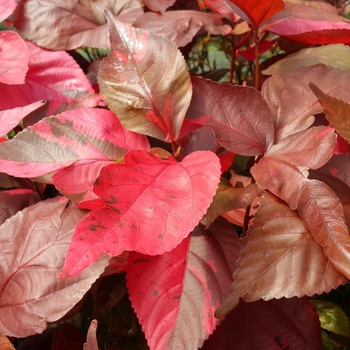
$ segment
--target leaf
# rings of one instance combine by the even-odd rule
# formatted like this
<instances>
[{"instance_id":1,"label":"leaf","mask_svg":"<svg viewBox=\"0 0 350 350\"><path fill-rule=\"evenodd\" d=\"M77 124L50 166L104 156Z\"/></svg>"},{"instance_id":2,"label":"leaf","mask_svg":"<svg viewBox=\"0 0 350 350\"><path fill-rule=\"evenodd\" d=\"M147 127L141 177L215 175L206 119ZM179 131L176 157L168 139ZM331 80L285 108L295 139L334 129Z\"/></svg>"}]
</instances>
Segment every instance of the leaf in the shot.
<instances>
[{"instance_id":1,"label":"leaf","mask_svg":"<svg viewBox=\"0 0 350 350\"><path fill-rule=\"evenodd\" d=\"M214 330L218 321L214 316L215 310L229 291L229 284L232 279L229 268L223 255L221 246L210 231L204 231L203 226L197 226L193 233L174 249L162 255L153 257L131 252L127 272L127 284L132 304L138 316L149 345L152 350L162 349L177 350L197 349Z\"/></svg>"},{"instance_id":2,"label":"leaf","mask_svg":"<svg viewBox=\"0 0 350 350\"><path fill-rule=\"evenodd\" d=\"M350 186L350 156L348 155L334 155L330 160L330 161L321 168L319 170L329 175L330 176L337 178L341 180L349 186Z\"/></svg>"},{"instance_id":3,"label":"leaf","mask_svg":"<svg viewBox=\"0 0 350 350\"><path fill-rule=\"evenodd\" d=\"M349 117L350 109L350 104L345 102L340 99L335 98L325 94L313 83L308 83L311 89L318 99L323 109L327 119L332 127L334 127L338 134L342 136L346 141L350 142L350 115Z\"/></svg>"},{"instance_id":4,"label":"leaf","mask_svg":"<svg viewBox=\"0 0 350 350\"><path fill-rule=\"evenodd\" d=\"M16 8L17 4L15 0L0 0L0 22L4 21L14 10Z\"/></svg>"},{"instance_id":5,"label":"leaf","mask_svg":"<svg viewBox=\"0 0 350 350\"><path fill-rule=\"evenodd\" d=\"M261 155L265 152L269 145L273 143L273 136L274 132L272 119L270 117L270 112L266 103L259 93L254 88L246 87L234 86L230 84L221 84L208 80L192 77L193 95L187 116L192 121L207 125L212 129L222 145L228 150L240 155L253 156Z\"/></svg>"},{"instance_id":6,"label":"leaf","mask_svg":"<svg viewBox=\"0 0 350 350\"><path fill-rule=\"evenodd\" d=\"M7 219L14 215L19 211L25 208L40 201L40 197L38 193L33 192L32 190L26 189L13 189L0 192L0 225L4 223Z\"/></svg>"},{"instance_id":7,"label":"leaf","mask_svg":"<svg viewBox=\"0 0 350 350\"><path fill-rule=\"evenodd\" d=\"M238 267L235 273L230 295L216 313L216 317L222 317L238 305L239 299L250 302L262 299L267 300L284 297L290 298L296 296L300 298L305 295L310 296L328 291L346 283L347 279L336 269L324 253L322 248L315 240L303 223L297 212L291 210L288 205L266 191L262 199L254 220L244 239L240 257L237 263Z\"/></svg>"},{"instance_id":8,"label":"leaf","mask_svg":"<svg viewBox=\"0 0 350 350\"><path fill-rule=\"evenodd\" d=\"M15 348L7 337L1 334L0 335L0 350L15 350Z\"/></svg>"},{"instance_id":9,"label":"leaf","mask_svg":"<svg viewBox=\"0 0 350 350\"><path fill-rule=\"evenodd\" d=\"M88 330L87 337L87 342L84 344L83 349L84 350L99 350L96 336L96 332L98 324L97 320L92 320Z\"/></svg>"},{"instance_id":10,"label":"leaf","mask_svg":"<svg viewBox=\"0 0 350 350\"><path fill-rule=\"evenodd\" d=\"M204 0L206 6L211 10L218 13L224 17L228 19L233 23L237 22L239 18L235 11L238 8L229 0Z\"/></svg>"},{"instance_id":11,"label":"leaf","mask_svg":"<svg viewBox=\"0 0 350 350\"><path fill-rule=\"evenodd\" d=\"M100 274L108 263L108 257L104 257L83 272L79 276L69 280L58 278L58 272L62 267L67 250L75 226L87 213L68 205L67 199L57 197L39 203L27 208L13 216L0 227L1 234L0 245L2 260L0 267L1 284L0 303L0 332L9 336L22 337L43 332L46 328L48 322L54 322L59 319L65 314L80 300Z\"/></svg>"},{"instance_id":12,"label":"leaf","mask_svg":"<svg viewBox=\"0 0 350 350\"><path fill-rule=\"evenodd\" d=\"M285 58L281 59L262 71L263 74L269 75L287 72L302 67L315 65L321 63L334 68L346 71L350 71L350 59L348 58L350 54L350 48L343 44L333 44L317 47L312 47L300 50L297 52L289 55Z\"/></svg>"},{"instance_id":13,"label":"leaf","mask_svg":"<svg viewBox=\"0 0 350 350\"><path fill-rule=\"evenodd\" d=\"M115 22L113 16L107 12L110 29L111 52L104 60L100 67L98 80L101 92L108 107L117 114L123 126L130 130L151 136L167 142L172 142L178 138L185 114L190 102L192 91L190 79L185 60L174 44L160 36L127 26L117 21Z\"/></svg>"},{"instance_id":14,"label":"leaf","mask_svg":"<svg viewBox=\"0 0 350 350\"><path fill-rule=\"evenodd\" d=\"M139 0L99 0L95 1L89 0L41 0L37 1L29 0L24 1L20 1L17 8L12 17L15 26L23 37L27 38L34 42L38 45L49 49L58 50L70 50L78 48L82 46L109 48L108 35L108 29L105 17L103 12L104 8L109 9L118 19L118 20L130 25L143 12L142 8L143 2Z\"/></svg>"},{"instance_id":15,"label":"leaf","mask_svg":"<svg viewBox=\"0 0 350 350\"><path fill-rule=\"evenodd\" d=\"M74 349L81 349L84 343L84 337L81 331L70 323L66 322L61 324L54 330L53 335L51 342L52 342L52 346L51 350ZM35 345L38 346L40 345Z\"/></svg>"},{"instance_id":16,"label":"leaf","mask_svg":"<svg viewBox=\"0 0 350 350\"><path fill-rule=\"evenodd\" d=\"M299 199L297 207L300 216L318 244L322 246L325 254L340 272L349 278L350 274L349 264L350 258L350 240L348 228L345 221L343 209L339 199L329 187L322 182L315 180L309 180L303 184L299 194Z\"/></svg>"},{"instance_id":17,"label":"leaf","mask_svg":"<svg viewBox=\"0 0 350 350\"><path fill-rule=\"evenodd\" d=\"M28 68L29 53L25 43L18 34L12 31L4 31L0 33L0 44L1 48L0 55L0 64L1 68L0 73L0 82L6 84L23 84Z\"/></svg>"},{"instance_id":18,"label":"leaf","mask_svg":"<svg viewBox=\"0 0 350 350\"><path fill-rule=\"evenodd\" d=\"M233 187L226 178L221 178L218 189L213 201L207 211L201 222L207 227L220 215L231 210L242 208L245 208L251 204L258 194L258 186L255 184L250 184L246 187Z\"/></svg>"},{"instance_id":19,"label":"leaf","mask_svg":"<svg viewBox=\"0 0 350 350\"><path fill-rule=\"evenodd\" d=\"M302 67L287 73L279 74L278 73L267 79L262 88L262 94L268 105L274 121L276 131L275 138L276 143L287 136L306 129L315 121L314 114L321 113L323 110L316 97L312 92L308 84L310 81L317 85L322 86L325 93L334 96L350 103L350 92L349 88L350 76L350 72L340 71L320 64L309 67Z\"/></svg>"},{"instance_id":20,"label":"leaf","mask_svg":"<svg viewBox=\"0 0 350 350\"><path fill-rule=\"evenodd\" d=\"M113 256L120 255L124 250L135 251L151 255L162 254L174 248L192 231L208 208L216 191L220 176L220 167L219 160L215 154L211 152L201 151L195 152L183 159L181 163L177 163L174 159L164 160L143 151L131 151L124 157L124 164L115 164L104 167L95 183L94 192L105 202L105 207L93 211L77 225L64 268L60 275L64 276L68 274L73 276L97 259L104 251Z\"/></svg>"},{"instance_id":21,"label":"leaf","mask_svg":"<svg viewBox=\"0 0 350 350\"><path fill-rule=\"evenodd\" d=\"M291 40L307 44L334 44L339 43L346 44L350 42L349 36L350 28L350 23L341 16L337 14L337 10L329 4L323 4L319 7L310 1L305 1L296 3L290 2L285 2L285 6L284 10L280 12L266 22L265 25L269 31L285 37Z\"/></svg>"},{"instance_id":22,"label":"leaf","mask_svg":"<svg viewBox=\"0 0 350 350\"><path fill-rule=\"evenodd\" d=\"M52 106L47 113L53 113L62 102L70 103L74 98L81 97L94 91L86 76L73 58L67 52L59 51L50 51L42 49L29 42L25 42L29 51L29 69L26 76L25 84L21 85L5 85L0 82L0 90L6 91L6 94L0 94L0 109L4 110L19 107L23 107L39 100L58 101L58 104Z\"/></svg>"},{"instance_id":23,"label":"leaf","mask_svg":"<svg viewBox=\"0 0 350 350\"><path fill-rule=\"evenodd\" d=\"M331 158L334 147L336 143L336 136L332 128L325 126L318 126L320 127L315 127L287 136L278 143L274 145L266 152L265 156L268 157L277 158L286 162L302 167L316 169L324 165Z\"/></svg>"},{"instance_id":24,"label":"leaf","mask_svg":"<svg viewBox=\"0 0 350 350\"><path fill-rule=\"evenodd\" d=\"M258 1L254 0L229 0L233 3L233 7L236 13L244 20L253 25L256 31L263 22L277 13L283 10L284 6L284 2L281 0L263 0Z\"/></svg>"},{"instance_id":25,"label":"leaf","mask_svg":"<svg viewBox=\"0 0 350 350\"><path fill-rule=\"evenodd\" d=\"M312 299L311 301L315 308L318 314L320 319L320 323L322 328L334 333L342 335L349 338L349 330L350 326L349 324L349 320L347 316L341 308L337 305L329 301L324 300Z\"/></svg>"},{"instance_id":26,"label":"leaf","mask_svg":"<svg viewBox=\"0 0 350 350\"><path fill-rule=\"evenodd\" d=\"M233 343L235 349L251 349L268 350L293 349L303 349L313 350L322 348L321 334L318 316L314 310L311 303L307 297L299 298L294 298L288 299L274 299L267 301L260 300L255 302L248 303L241 301L237 307L225 318L211 337L206 341L202 350L224 350L231 349Z\"/></svg>"},{"instance_id":27,"label":"leaf","mask_svg":"<svg viewBox=\"0 0 350 350\"><path fill-rule=\"evenodd\" d=\"M161 35L173 42L177 47L184 46L191 42L199 30L202 28L210 34L219 35L226 35L230 33L231 27L223 24L218 14L206 13L197 11L185 10L180 10L178 11L173 11L165 12L161 14L149 12L139 16L133 25L138 28L152 32L156 34Z\"/></svg>"},{"instance_id":28,"label":"leaf","mask_svg":"<svg viewBox=\"0 0 350 350\"><path fill-rule=\"evenodd\" d=\"M0 144L0 171L19 177L35 177L44 175L74 164L90 164L97 161L108 161L117 160L126 154L126 143L130 141L130 146L141 144L147 145L147 141L128 131L124 130L114 114L108 110L88 108L82 108L65 112L61 114L47 118L17 134L13 139Z\"/></svg>"},{"instance_id":29,"label":"leaf","mask_svg":"<svg viewBox=\"0 0 350 350\"><path fill-rule=\"evenodd\" d=\"M176 0L145 0L146 5L151 11L158 12L164 12L166 9L174 4Z\"/></svg>"},{"instance_id":30,"label":"leaf","mask_svg":"<svg viewBox=\"0 0 350 350\"><path fill-rule=\"evenodd\" d=\"M38 101L23 107L19 107L7 110L0 111L0 135L4 136L8 133L27 115L45 105L45 101Z\"/></svg>"}]
</instances>

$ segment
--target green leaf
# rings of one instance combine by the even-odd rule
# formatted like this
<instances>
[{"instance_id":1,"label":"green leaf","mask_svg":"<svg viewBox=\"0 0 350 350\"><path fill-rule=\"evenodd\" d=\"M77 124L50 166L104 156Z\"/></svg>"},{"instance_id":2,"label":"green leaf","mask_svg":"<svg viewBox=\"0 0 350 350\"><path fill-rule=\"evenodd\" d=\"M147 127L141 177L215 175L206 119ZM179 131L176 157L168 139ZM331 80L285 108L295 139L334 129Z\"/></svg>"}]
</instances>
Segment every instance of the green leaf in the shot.
<instances>
[{"instance_id":1,"label":"green leaf","mask_svg":"<svg viewBox=\"0 0 350 350\"><path fill-rule=\"evenodd\" d=\"M344 312L341 307L329 301L321 300L313 299L315 300L311 300L319 316L321 327L324 329L332 332L338 334L348 337L350 336L349 327L349 320Z\"/></svg>"}]
</instances>

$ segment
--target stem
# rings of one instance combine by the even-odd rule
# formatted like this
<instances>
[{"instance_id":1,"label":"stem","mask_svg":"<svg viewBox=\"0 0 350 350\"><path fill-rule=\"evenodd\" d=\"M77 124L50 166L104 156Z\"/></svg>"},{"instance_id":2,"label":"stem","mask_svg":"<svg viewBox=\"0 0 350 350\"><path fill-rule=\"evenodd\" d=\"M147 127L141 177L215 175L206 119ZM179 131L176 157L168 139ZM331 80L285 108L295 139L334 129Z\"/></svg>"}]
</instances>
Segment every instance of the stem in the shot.
<instances>
[{"instance_id":1,"label":"stem","mask_svg":"<svg viewBox=\"0 0 350 350\"><path fill-rule=\"evenodd\" d=\"M235 70L236 52L236 49L233 41L232 39L232 44L231 61L230 72L229 79L229 83L231 84L233 83L233 79Z\"/></svg>"},{"instance_id":2,"label":"stem","mask_svg":"<svg viewBox=\"0 0 350 350\"><path fill-rule=\"evenodd\" d=\"M255 51L255 89L258 90L259 90L260 68L259 63L260 54L259 51L259 35L258 28L254 28L254 33Z\"/></svg>"}]
</instances>

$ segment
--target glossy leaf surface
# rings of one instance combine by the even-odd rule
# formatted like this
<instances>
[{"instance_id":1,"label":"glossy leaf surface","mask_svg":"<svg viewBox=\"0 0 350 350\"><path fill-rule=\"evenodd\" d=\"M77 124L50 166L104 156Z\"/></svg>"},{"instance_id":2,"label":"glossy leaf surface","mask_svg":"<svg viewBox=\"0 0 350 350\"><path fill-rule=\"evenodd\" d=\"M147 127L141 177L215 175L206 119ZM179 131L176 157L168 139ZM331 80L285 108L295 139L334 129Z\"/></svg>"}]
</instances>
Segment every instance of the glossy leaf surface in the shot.
<instances>
[{"instance_id":1,"label":"glossy leaf surface","mask_svg":"<svg viewBox=\"0 0 350 350\"><path fill-rule=\"evenodd\" d=\"M43 332L46 328L48 322L53 322L59 319L79 301L108 264L108 258L104 257L83 272L75 278L68 280L58 278L58 272L62 267L67 249L75 226L87 213L71 207L65 198L56 197L27 208L13 216L1 226L1 250L2 262L0 266L1 281L0 308L0 327L1 333L12 336L21 337ZM18 255L14 255L13 251L22 252Z\"/></svg>"},{"instance_id":2,"label":"glossy leaf surface","mask_svg":"<svg viewBox=\"0 0 350 350\"><path fill-rule=\"evenodd\" d=\"M94 261L104 252L114 256L120 255L124 250L135 251L150 255L163 254L177 246L192 231L208 208L216 191L220 176L220 165L218 157L213 152L199 151L191 154L178 163L173 159L164 160L143 151L131 151L124 157L124 164L115 164L104 167L95 183L94 191L104 202L105 206L92 212L77 225L64 268L61 274L64 276L68 274L73 276Z\"/></svg>"},{"instance_id":3,"label":"glossy leaf surface","mask_svg":"<svg viewBox=\"0 0 350 350\"><path fill-rule=\"evenodd\" d=\"M98 80L101 92L108 107L117 114L123 125L130 130L157 138L164 141L171 142L178 138L185 114L190 102L192 88L185 60L174 44L160 36L116 22L111 14L107 13L110 29L111 52L104 60L100 68Z\"/></svg>"}]
</instances>

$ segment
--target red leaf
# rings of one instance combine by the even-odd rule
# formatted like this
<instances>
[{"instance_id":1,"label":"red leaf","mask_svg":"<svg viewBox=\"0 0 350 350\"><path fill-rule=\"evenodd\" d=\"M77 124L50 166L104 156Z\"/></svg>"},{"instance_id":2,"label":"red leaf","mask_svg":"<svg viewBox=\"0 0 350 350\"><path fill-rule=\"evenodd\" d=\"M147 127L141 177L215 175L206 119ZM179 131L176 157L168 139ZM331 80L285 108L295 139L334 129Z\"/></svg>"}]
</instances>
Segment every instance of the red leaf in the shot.
<instances>
[{"instance_id":1,"label":"red leaf","mask_svg":"<svg viewBox=\"0 0 350 350\"><path fill-rule=\"evenodd\" d=\"M38 101L23 107L19 107L7 110L1 111L0 112L0 135L4 136L11 131L14 127L18 125L21 120L26 116L32 112L45 105L45 101Z\"/></svg>"},{"instance_id":2,"label":"red leaf","mask_svg":"<svg viewBox=\"0 0 350 350\"><path fill-rule=\"evenodd\" d=\"M267 104L261 96L259 92L252 88L236 86L229 84L220 84L206 79L192 77L192 82L194 90L190 106L186 117L201 124L207 125L212 128L223 147L236 154L251 156L261 155L265 152L269 145L273 143L273 135L274 133L273 124Z\"/></svg>"},{"instance_id":3,"label":"red leaf","mask_svg":"<svg viewBox=\"0 0 350 350\"><path fill-rule=\"evenodd\" d=\"M150 255L163 254L177 246L195 227L206 211L216 190L221 174L219 160L215 154L211 152L201 151L195 152L184 158L181 163L177 163L174 159L164 160L143 151L130 151L124 158L125 164L115 164L104 167L95 183L94 191L105 203L105 207L93 211L83 220L78 224L71 244L66 263L61 275L75 275L94 261L105 251L112 256L120 255L124 250L135 251Z\"/></svg>"},{"instance_id":4,"label":"red leaf","mask_svg":"<svg viewBox=\"0 0 350 350\"><path fill-rule=\"evenodd\" d=\"M67 280L58 278L58 272L62 267L74 227L87 213L71 207L66 199L57 197L39 203L27 208L13 216L1 226L1 255L0 274L1 278L0 309L0 332L7 335L18 337L25 337L32 334L43 332L49 322L54 322L59 319L71 309L83 296L108 264L108 257L104 257L77 277Z\"/></svg>"},{"instance_id":5,"label":"red leaf","mask_svg":"<svg viewBox=\"0 0 350 350\"><path fill-rule=\"evenodd\" d=\"M166 9L174 4L176 0L145 0L146 5L151 11L158 12L164 12Z\"/></svg>"},{"instance_id":6,"label":"red leaf","mask_svg":"<svg viewBox=\"0 0 350 350\"><path fill-rule=\"evenodd\" d=\"M237 263L238 267L234 275L234 281L231 287L232 292L217 312L217 316L221 317L238 305L240 299L250 302L261 299L268 300L273 298L310 296L328 291L346 283L347 279L334 266L324 252L322 248L304 225L297 212L291 210L288 205L266 191L261 201L261 205L255 216L253 223L244 239L240 257Z\"/></svg>"},{"instance_id":7,"label":"red leaf","mask_svg":"<svg viewBox=\"0 0 350 350\"><path fill-rule=\"evenodd\" d=\"M282 350L280 349L303 349L313 350L322 348L321 331L319 318L308 298L304 298L278 299L280 300L273 299L267 302L261 300L251 303L247 303L240 301L239 305L228 315L211 337L206 341L202 350L224 350L231 349L234 343L234 349Z\"/></svg>"},{"instance_id":8,"label":"red leaf","mask_svg":"<svg viewBox=\"0 0 350 350\"><path fill-rule=\"evenodd\" d=\"M223 35L227 35L232 30L230 26L223 24L218 14L206 13L197 11L185 10L180 10L178 11L171 11L161 14L149 12L139 16L133 25L138 28L150 31L161 35L172 41L177 47L184 46L191 42L199 30L202 28L209 33L216 35L218 34Z\"/></svg>"},{"instance_id":9,"label":"red leaf","mask_svg":"<svg viewBox=\"0 0 350 350\"><path fill-rule=\"evenodd\" d=\"M87 342L84 344L83 349L84 350L99 350L96 336L96 332L98 324L97 320L92 320L88 330L87 337Z\"/></svg>"},{"instance_id":10,"label":"red leaf","mask_svg":"<svg viewBox=\"0 0 350 350\"><path fill-rule=\"evenodd\" d=\"M4 31L0 33L0 45L1 49L0 54L0 64L1 68L0 73L0 82L7 84L23 84L28 68L29 53L26 45L24 41L20 38L18 34L12 31Z\"/></svg>"},{"instance_id":11,"label":"red leaf","mask_svg":"<svg viewBox=\"0 0 350 350\"><path fill-rule=\"evenodd\" d=\"M22 177L34 177L44 175L73 164L89 164L99 161L113 161L123 157L127 151L124 147L147 147L147 140L122 128L114 113L104 109L83 108L65 112L61 114L44 119L38 123L20 133L13 139L0 144L0 170L9 174ZM64 190L64 179L60 178L58 186L62 185ZM73 182L79 183L79 179ZM90 179L85 179L86 183ZM73 194L68 190L68 194Z\"/></svg>"},{"instance_id":12,"label":"red leaf","mask_svg":"<svg viewBox=\"0 0 350 350\"><path fill-rule=\"evenodd\" d=\"M10 190L0 191L0 225L3 223L9 218L14 215L19 211L26 207L36 203L40 200L40 196L36 193L31 190L27 189L14 189Z\"/></svg>"},{"instance_id":13,"label":"red leaf","mask_svg":"<svg viewBox=\"0 0 350 350\"><path fill-rule=\"evenodd\" d=\"M310 1L306 1L298 3L285 2L285 9L269 20L266 26L268 30L292 40L307 44L330 44L339 43L346 44L350 42L349 36L350 28L350 24L343 19L345 18L337 14L337 10L329 4L325 3L318 5Z\"/></svg>"},{"instance_id":14,"label":"red leaf","mask_svg":"<svg viewBox=\"0 0 350 350\"><path fill-rule=\"evenodd\" d=\"M254 46L252 47L250 47L244 50L238 50L238 52L237 54L247 59L248 61L253 62L254 62L256 55L256 47ZM260 43L259 44L259 54L262 54L267 51L276 44L274 43L276 42L270 41L265 40Z\"/></svg>"},{"instance_id":15,"label":"red leaf","mask_svg":"<svg viewBox=\"0 0 350 350\"><path fill-rule=\"evenodd\" d=\"M65 322L55 329L53 334L52 345L52 350L66 350L81 349L84 343L84 338L81 332L75 327L71 323Z\"/></svg>"},{"instance_id":16,"label":"red leaf","mask_svg":"<svg viewBox=\"0 0 350 350\"><path fill-rule=\"evenodd\" d=\"M85 1L81 0L72 1L68 0L27 0L19 2L18 6L12 17L15 26L19 31L22 36L27 38L39 45L43 47L55 50L68 50L75 49L82 46L109 48L108 35L108 29L103 11L104 7L108 9L118 18L118 20L131 25L134 20L143 12L142 8L143 2L139 0L99 0L95 1L89 0Z\"/></svg>"},{"instance_id":17,"label":"red leaf","mask_svg":"<svg viewBox=\"0 0 350 350\"><path fill-rule=\"evenodd\" d=\"M29 69L26 76L25 84L21 85L12 85L10 86L0 83L0 90L6 91L6 94L0 94L0 109L4 110L28 105L39 100L55 101L59 101L58 105L54 105L49 109L48 113L53 113L62 102L70 103L74 98L81 97L89 93L95 93L86 76L73 58L67 52L61 51L54 52L42 49L29 42L26 42L29 52Z\"/></svg>"},{"instance_id":18,"label":"red leaf","mask_svg":"<svg viewBox=\"0 0 350 350\"><path fill-rule=\"evenodd\" d=\"M229 0L234 3L233 7L236 13L242 18L246 21L251 24L257 29L263 22L277 13L283 10L284 6L284 2L281 0L262 0L258 1L254 0Z\"/></svg>"},{"instance_id":19,"label":"red leaf","mask_svg":"<svg viewBox=\"0 0 350 350\"><path fill-rule=\"evenodd\" d=\"M171 142L178 138L185 114L190 102L192 89L190 79L185 60L174 44L160 36L127 26L115 20L111 14L107 12L110 29L111 52L100 66L99 79L100 90L108 107L116 113L124 126L133 131L155 137L164 141Z\"/></svg>"},{"instance_id":20,"label":"red leaf","mask_svg":"<svg viewBox=\"0 0 350 350\"><path fill-rule=\"evenodd\" d=\"M13 12L17 5L17 2L14 0L0 0L0 22L4 21L9 15Z\"/></svg>"},{"instance_id":21,"label":"red leaf","mask_svg":"<svg viewBox=\"0 0 350 350\"><path fill-rule=\"evenodd\" d=\"M214 311L228 293L231 276L230 270L223 255L222 249L219 243L210 231L204 231L203 226L198 226L188 238L184 239L182 243L171 251L159 256L152 257L136 253L131 253L127 270L127 284L132 303L148 340L148 344L152 350L162 349L179 350L197 349L214 330L218 322L214 315Z\"/></svg>"},{"instance_id":22,"label":"red leaf","mask_svg":"<svg viewBox=\"0 0 350 350\"><path fill-rule=\"evenodd\" d=\"M347 184L349 187L350 185L350 156L348 155L336 155L331 158L330 161L321 168L319 170L333 177L335 177L341 180Z\"/></svg>"}]
</instances>

